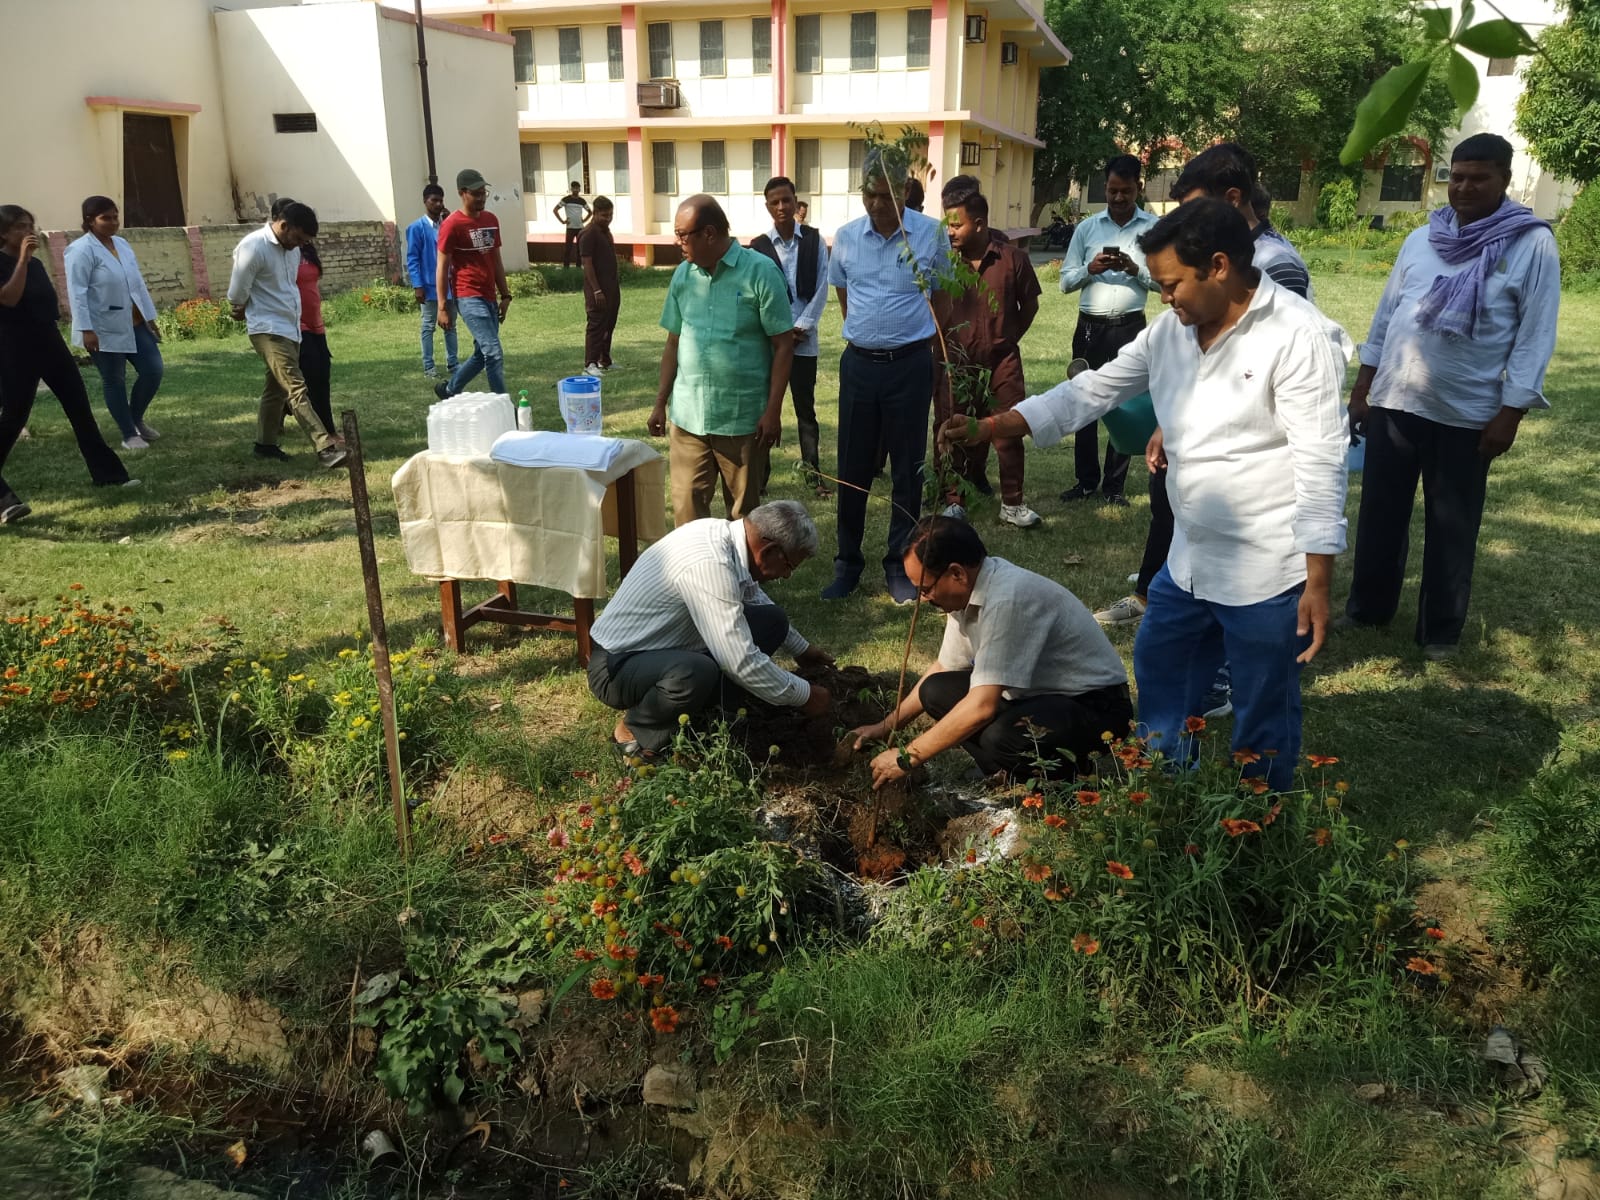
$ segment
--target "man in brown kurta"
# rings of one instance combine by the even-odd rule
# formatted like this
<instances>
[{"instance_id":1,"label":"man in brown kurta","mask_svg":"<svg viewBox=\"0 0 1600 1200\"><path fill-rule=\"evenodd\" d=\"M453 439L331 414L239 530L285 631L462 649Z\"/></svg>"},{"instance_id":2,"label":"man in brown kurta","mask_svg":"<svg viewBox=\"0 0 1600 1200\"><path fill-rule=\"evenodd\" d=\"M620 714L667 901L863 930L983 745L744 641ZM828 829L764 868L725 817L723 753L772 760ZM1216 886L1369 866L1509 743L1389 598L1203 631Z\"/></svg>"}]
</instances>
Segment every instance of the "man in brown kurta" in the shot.
<instances>
[{"instance_id":1,"label":"man in brown kurta","mask_svg":"<svg viewBox=\"0 0 1600 1200\"><path fill-rule=\"evenodd\" d=\"M609 198L601 196L594 201L591 219L578 240L578 250L583 271L586 316L585 357L587 374L596 375L612 368L611 344L620 309L619 273L613 237L609 229L615 207Z\"/></svg>"}]
</instances>

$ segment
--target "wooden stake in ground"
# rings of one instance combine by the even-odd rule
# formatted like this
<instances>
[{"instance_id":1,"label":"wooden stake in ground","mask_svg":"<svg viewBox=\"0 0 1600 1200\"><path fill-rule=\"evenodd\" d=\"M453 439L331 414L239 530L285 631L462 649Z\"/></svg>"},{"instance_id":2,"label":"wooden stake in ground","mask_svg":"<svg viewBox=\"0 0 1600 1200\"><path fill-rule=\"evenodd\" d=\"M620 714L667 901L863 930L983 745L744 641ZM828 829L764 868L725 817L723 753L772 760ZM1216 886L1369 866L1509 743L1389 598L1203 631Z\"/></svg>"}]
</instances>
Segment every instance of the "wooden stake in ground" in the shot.
<instances>
[{"instance_id":1,"label":"wooden stake in ground","mask_svg":"<svg viewBox=\"0 0 1600 1200\"><path fill-rule=\"evenodd\" d=\"M349 473L365 589L386 754L387 775L402 858L410 856L410 817L403 790L391 668L362 452L356 413L352 409L342 412L343 432L349 456L346 465Z\"/></svg>"}]
</instances>

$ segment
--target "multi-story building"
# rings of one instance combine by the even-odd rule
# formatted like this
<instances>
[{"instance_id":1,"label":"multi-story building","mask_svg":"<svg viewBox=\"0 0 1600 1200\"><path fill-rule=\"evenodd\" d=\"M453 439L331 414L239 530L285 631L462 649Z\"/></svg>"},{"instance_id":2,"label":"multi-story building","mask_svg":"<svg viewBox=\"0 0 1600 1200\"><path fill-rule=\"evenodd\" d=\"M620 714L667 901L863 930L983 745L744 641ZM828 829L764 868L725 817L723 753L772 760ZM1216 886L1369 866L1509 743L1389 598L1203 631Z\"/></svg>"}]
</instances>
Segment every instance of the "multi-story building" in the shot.
<instances>
[{"instance_id":1,"label":"multi-story building","mask_svg":"<svg viewBox=\"0 0 1600 1200\"><path fill-rule=\"evenodd\" d=\"M860 212L859 169L866 142L860 125L876 121L891 136L907 126L926 134L932 206L942 181L962 172L978 175L991 204L991 224L1018 233L1029 232L1040 71L1071 57L1028 0L925 0L859 12L840 0L644 0L615 7L576 0L423 0L426 13L512 37L528 241L558 252L564 236L553 206L575 180L589 197L602 193L616 200L615 236L643 263L672 242L672 216L681 198L702 191L718 197L739 236L753 235L768 225L760 190L769 176L789 175L810 207L810 222L827 235Z\"/></svg>"}]
</instances>

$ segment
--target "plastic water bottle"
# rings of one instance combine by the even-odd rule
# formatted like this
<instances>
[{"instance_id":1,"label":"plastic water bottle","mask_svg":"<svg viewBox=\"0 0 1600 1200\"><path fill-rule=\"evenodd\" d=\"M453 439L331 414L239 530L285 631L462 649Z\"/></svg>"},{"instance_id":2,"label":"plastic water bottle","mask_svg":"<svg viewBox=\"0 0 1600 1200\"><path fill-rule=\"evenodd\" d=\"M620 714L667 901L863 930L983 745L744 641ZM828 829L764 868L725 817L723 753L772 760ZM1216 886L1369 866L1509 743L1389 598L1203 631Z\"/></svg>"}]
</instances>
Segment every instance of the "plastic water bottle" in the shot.
<instances>
[{"instance_id":1,"label":"plastic water bottle","mask_svg":"<svg viewBox=\"0 0 1600 1200\"><path fill-rule=\"evenodd\" d=\"M530 400L528 390L519 390L516 415L516 428L521 431L531 431L533 426Z\"/></svg>"}]
</instances>

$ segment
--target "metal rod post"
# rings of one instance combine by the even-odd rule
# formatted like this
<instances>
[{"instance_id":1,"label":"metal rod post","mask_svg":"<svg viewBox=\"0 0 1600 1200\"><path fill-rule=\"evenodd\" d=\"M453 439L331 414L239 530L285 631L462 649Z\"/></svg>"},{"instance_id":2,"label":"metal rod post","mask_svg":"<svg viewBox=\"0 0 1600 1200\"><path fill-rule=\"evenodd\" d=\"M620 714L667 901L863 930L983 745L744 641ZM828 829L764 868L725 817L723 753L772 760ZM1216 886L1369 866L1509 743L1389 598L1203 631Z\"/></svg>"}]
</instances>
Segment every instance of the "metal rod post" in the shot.
<instances>
[{"instance_id":1,"label":"metal rod post","mask_svg":"<svg viewBox=\"0 0 1600 1200\"><path fill-rule=\"evenodd\" d=\"M418 61L421 90L421 99L429 184L438 184L436 165L433 132L431 116L431 103L422 0L414 0L414 8L418 50Z\"/></svg>"}]
</instances>

